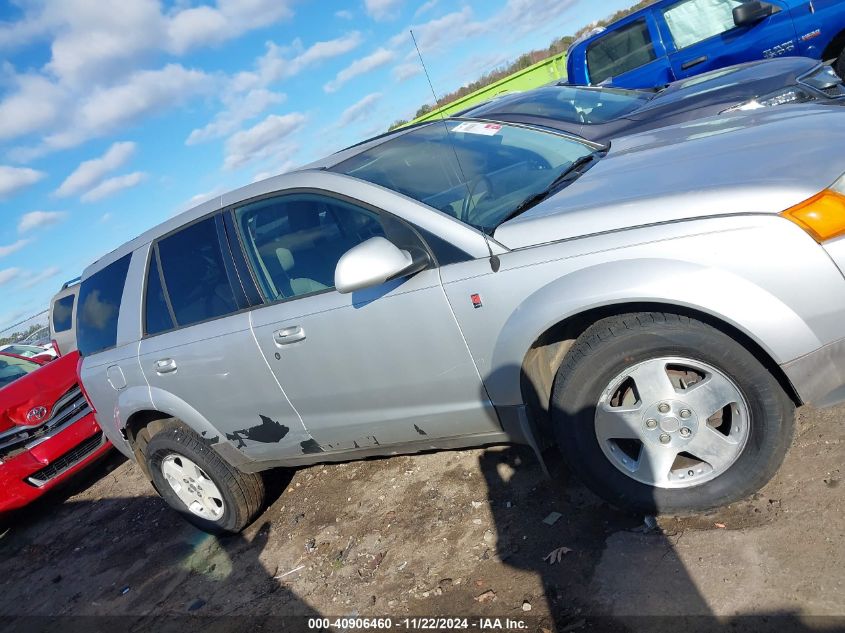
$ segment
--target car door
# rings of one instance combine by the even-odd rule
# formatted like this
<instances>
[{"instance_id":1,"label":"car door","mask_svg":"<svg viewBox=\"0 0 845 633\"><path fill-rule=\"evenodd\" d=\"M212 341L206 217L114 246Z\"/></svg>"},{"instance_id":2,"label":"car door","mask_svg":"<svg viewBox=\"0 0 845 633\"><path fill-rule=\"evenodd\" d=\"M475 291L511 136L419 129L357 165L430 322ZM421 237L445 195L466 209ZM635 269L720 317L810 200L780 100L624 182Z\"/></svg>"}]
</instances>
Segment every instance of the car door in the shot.
<instances>
[{"instance_id":1,"label":"car door","mask_svg":"<svg viewBox=\"0 0 845 633\"><path fill-rule=\"evenodd\" d=\"M195 410L219 432L219 436L205 438L211 441L227 440L255 460L270 460L301 454L300 443L308 439L299 417L267 366L252 334L248 308L260 302L257 290L242 283L230 254L222 220L219 214L188 225L158 240L150 247L143 312L144 335L139 347L139 361L151 391L152 400L160 410L167 411L172 401L182 401Z\"/></svg>"},{"instance_id":2,"label":"car door","mask_svg":"<svg viewBox=\"0 0 845 633\"><path fill-rule=\"evenodd\" d=\"M790 12L775 2L762 2L764 6L770 8L772 13L753 25L739 27L734 23L733 10L742 4L744 0L681 0L663 7L656 12L663 30L674 75L680 79L735 64L792 54L796 54L796 35Z\"/></svg>"},{"instance_id":3,"label":"car door","mask_svg":"<svg viewBox=\"0 0 845 633\"><path fill-rule=\"evenodd\" d=\"M266 360L299 414L313 442L302 447L305 452L333 452L434 440L458 436L484 436L501 428L483 387L482 382L444 292L435 265L411 277L397 279L367 290L342 295L334 289L334 271L341 255L369 238L381 236L418 257L432 257L417 232L398 218L352 201L316 191L276 196L237 208L233 215L247 257L270 304L251 311L253 331Z\"/></svg>"},{"instance_id":4,"label":"car door","mask_svg":"<svg viewBox=\"0 0 845 633\"><path fill-rule=\"evenodd\" d=\"M641 17L612 28L590 43L586 52L586 58L590 85L608 84L618 87L629 88L646 88L663 86L671 82L675 78L656 24L651 12L646 12Z\"/></svg>"}]
</instances>

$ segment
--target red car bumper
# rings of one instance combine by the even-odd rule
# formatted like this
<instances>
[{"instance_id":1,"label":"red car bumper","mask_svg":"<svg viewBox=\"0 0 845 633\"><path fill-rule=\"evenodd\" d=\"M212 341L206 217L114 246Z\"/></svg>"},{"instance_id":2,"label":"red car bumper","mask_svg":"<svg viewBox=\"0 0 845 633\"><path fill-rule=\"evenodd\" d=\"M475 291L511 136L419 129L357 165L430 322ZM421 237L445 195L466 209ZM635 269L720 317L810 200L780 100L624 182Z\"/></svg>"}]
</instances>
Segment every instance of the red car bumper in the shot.
<instances>
[{"instance_id":1,"label":"red car bumper","mask_svg":"<svg viewBox=\"0 0 845 633\"><path fill-rule=\"evenodd\" d=\"M27 450L5 460L0 465L0 514L21 508L72 477L111 449L111 445L102 433L91 412L72 424Z\"/></svg>"}]
</instances>

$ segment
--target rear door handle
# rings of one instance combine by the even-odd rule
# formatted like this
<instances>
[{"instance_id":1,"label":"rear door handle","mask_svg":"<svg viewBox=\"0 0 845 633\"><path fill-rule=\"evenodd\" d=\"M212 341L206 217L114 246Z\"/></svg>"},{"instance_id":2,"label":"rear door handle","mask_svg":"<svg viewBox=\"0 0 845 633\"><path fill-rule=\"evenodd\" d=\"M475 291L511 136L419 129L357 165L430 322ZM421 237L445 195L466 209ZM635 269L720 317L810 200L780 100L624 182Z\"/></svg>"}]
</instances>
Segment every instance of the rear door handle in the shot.
<instances>
[{"instance_id":1,"label":"rear door handle","mask_svg":"<svg viewBox=\"0 0 845 633\"><path fill-rule=\"evenodd\" d=\"M279 345L285 345L304 340L306 337L304 330L301 326L293 326L279 330L274 333L274 340Z\"/></svg>"},{"instance_id":2,"label":"rear door handle","mask_svg":"<svg viewBox=\"0 0 845 633\"><path fill-rule=\"evenodd\" d=\"M701 56L701 57L693 59L683 63L681 66L681 70L688 70L688 69L706 62L709 58L706 56Z\"/></svg>"},{"instance_id":3,"label":"rear door handle","mask_svg":"<svg viewBox=\"0 0 845 633\"><path fill-rule=\"evenodd\" d=\"M158 374L162 374L171 373L176 371L177 367L176 361L168 358L169 359L160 359L155 362L155 370Z\"/></svg>"}]
</instances>

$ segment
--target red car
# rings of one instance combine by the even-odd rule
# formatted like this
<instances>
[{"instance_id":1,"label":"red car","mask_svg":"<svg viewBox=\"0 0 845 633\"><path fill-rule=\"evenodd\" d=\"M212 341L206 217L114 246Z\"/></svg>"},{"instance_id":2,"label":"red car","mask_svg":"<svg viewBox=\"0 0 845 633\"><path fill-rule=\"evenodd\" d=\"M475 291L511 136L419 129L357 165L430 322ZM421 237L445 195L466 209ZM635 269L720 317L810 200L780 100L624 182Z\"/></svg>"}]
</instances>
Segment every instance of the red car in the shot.
<instances>
[{"instance_id":1,"label":"red car","mask_svg":"<svg viewBox=\"0 0 845 633\"><path fill-rule=\"evenodd\" d=\"M21 508L69 478L110 450L111 446L94 419L93 411L79 385L76 371L79 353L74 352L46 364L19 356L0 352L0 515Z\"/></svg>"}]
</instances>

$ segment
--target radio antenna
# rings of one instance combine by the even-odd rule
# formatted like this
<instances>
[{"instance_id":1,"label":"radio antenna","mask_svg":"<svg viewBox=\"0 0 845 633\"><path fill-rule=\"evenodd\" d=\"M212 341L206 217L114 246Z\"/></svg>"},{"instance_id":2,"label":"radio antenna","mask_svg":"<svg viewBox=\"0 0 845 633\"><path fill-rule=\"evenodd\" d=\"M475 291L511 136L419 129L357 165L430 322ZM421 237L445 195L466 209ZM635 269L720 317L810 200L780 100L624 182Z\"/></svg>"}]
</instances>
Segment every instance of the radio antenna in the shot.
<instances>
[{"instance_id":1,"label":"radio antenna","mask_svg":"<svg viewBox=\"0 0 845 633\"><path fill-rule=\"evenodd\" d=\"M453 141L452 134L446 122L446 118L441 110L438 115L444 127L447 139L452 150L465 187L466 187L468 199L471 202L472 193L457 152L455 145ZM416 39L412 29L409 31L433 97L435 101L435 108L439 107L439 101ZM490 243L490 239L483 227L481 232L484 237L490 257L490 264L493 272L498 272L500 265L500 260L498 256L494 254Z\"/></svg>"}]
</instances>

